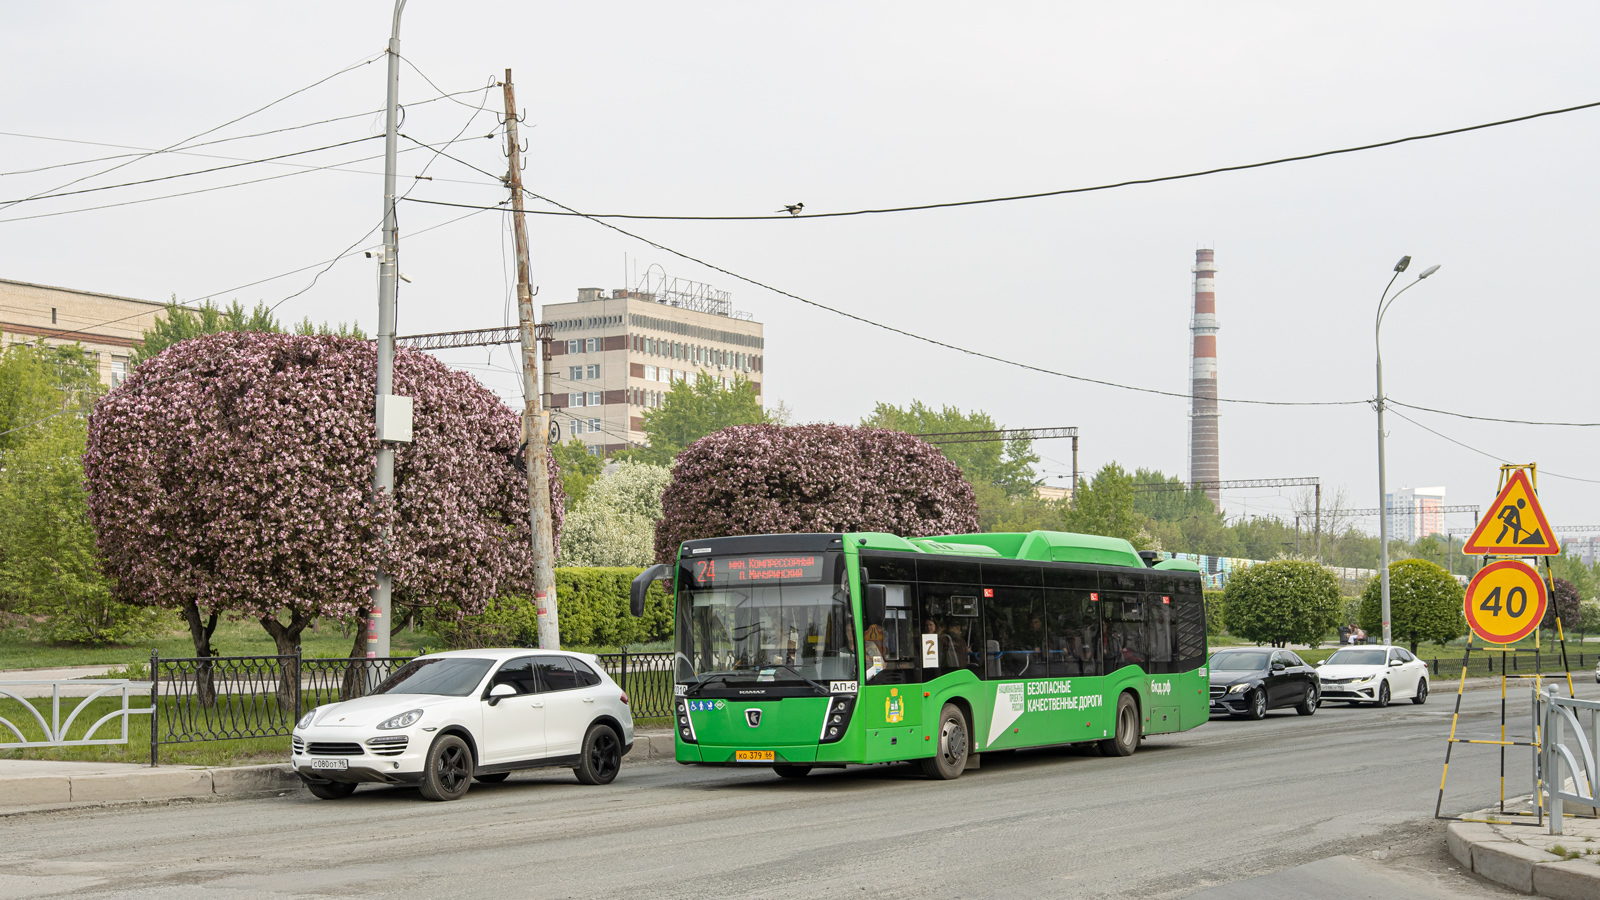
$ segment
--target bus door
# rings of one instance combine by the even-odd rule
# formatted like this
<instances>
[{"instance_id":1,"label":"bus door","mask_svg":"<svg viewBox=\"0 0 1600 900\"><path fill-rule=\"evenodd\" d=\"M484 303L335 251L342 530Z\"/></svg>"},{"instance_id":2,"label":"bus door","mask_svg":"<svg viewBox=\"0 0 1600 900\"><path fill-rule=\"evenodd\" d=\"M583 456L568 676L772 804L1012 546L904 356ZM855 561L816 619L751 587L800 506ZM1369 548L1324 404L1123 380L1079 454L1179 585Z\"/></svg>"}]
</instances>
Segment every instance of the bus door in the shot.
<instances>
[{"instance_id":1,"label":"bus door","mask_svg":"<svg viewBox=\"0 0 1600 900\"><path fill-rule=\"evenodd\" d=\"M858 715L865 732L867 761L913 758L927 754L920 737L923 717L922 678L916 585L909 583L871 583L863 610L864 634L862 660L864 681Z\"/></svg>"}]
</instances>

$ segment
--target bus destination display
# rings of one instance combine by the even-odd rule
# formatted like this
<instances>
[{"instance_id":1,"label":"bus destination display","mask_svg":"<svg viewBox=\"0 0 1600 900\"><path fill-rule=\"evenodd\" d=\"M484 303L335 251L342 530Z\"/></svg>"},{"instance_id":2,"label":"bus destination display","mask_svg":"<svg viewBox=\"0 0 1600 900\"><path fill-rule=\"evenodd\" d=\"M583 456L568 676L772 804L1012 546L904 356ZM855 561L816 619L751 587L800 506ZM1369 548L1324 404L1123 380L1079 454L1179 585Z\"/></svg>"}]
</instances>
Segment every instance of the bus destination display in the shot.
<instances>
[{"instance_id":1,"label":"bus destination display","mask_svg":"<svg viewBox=\"0 0 1600 900\"><path fill-rule=\"evenodd\" d=\"M813 583L822 581L825 576L825 557L819 554L795 554L788 555L735 556L692 560L689 566L693 586L700 587L718 585L770 582Z\"/></svg>"}]
</instances>

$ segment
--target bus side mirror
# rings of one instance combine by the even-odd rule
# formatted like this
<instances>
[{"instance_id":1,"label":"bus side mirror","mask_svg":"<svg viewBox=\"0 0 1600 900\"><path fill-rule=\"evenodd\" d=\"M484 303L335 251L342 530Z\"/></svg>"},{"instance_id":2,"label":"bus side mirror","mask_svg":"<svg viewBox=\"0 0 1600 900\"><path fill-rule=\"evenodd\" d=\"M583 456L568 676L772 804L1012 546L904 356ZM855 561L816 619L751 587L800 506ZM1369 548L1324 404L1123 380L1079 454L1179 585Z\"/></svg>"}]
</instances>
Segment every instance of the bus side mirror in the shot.
<instances>
[{"instance_id":1,"label":"bus side mirror","mask_svg":"<svg viewBox=\"0 0 1600 900\"><path fill-rule=\"evenodd\" d=\"M642 616L644 612L646 597L650 584L655 581L670 578L671 568L665 564L657 564L645 570L633 579L630 589L630 607L632 615L636 617Z\"/></svg>"},{"instance_id":2,"label":"bus side mirror","mask_svg":"<svg viewBox=\"0 0 1600 900\"><path fill-rule=\"evenodd\" d=\"M866 618L869 623L880 623L884 621L886 609L886 590L884 585L878 584L868 584L866 588L866 599L865 610Z\"/></svg>"}]
</instances>

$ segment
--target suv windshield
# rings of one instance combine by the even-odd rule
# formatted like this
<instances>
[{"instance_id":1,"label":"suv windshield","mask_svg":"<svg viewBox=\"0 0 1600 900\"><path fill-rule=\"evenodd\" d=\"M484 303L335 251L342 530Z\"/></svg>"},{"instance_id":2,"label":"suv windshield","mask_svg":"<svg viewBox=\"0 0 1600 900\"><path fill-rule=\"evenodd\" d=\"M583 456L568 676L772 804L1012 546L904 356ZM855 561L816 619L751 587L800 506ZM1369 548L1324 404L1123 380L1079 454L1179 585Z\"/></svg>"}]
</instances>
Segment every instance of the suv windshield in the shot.
<instances>
[{"instance_id":1,"label":"suv windshield","mask_svg":"<svg viewBox=\"0 0 1600 900\"><path fill-rule=\"evenodd\" d=\"M407 663L374 689L373 694L421 694L455 696L466 696L474 690L495 662L488 659L451 657L413 660Z\"/></svg>"},{"instance_id":2,"label":"suv windshield","mask_svg":"<svg viewBox=\"0 0 1600 900\"><path fill-rule=\"evenodd\" d=\"M676 680L681 683L716 680L735 682L799 683L858 678L857 653L848 592L841 586L814 584L729 585L680 592L676 632Z\"/></svg>"},{"instance_id":3,"label":"suv windshield","mask_svg":"<svg viewBox=\"0 0 1600 900\"><path fill-rule=\"evenodd\" d=\"M1387 651L1381 648L1370 649L1339 649L1329 657L1326 664L1331 665L1385 665L1387 658Z\"/></svg>"},{"instance_id":4,"label":"suv windshield","mask_svg":"<svg viewBox=\"0 0 1600 900\"><path fill-rule=\"evenodd\" d=\"M1265 651L1237 651L1216 653L1211 659L1210 665L1213 670L1234 671L1254 671L1267 668L1269 653Z\"/></svg>"}]
</instances>

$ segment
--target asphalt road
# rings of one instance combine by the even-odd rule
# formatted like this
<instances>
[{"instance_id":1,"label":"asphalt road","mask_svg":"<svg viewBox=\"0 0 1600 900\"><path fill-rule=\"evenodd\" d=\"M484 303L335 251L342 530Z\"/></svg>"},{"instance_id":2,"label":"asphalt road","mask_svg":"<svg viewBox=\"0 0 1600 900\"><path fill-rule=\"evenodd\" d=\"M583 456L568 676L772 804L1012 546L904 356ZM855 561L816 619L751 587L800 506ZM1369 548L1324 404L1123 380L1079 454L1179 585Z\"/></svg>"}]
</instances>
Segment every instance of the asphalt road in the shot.
<instances>
[{"instance_id":1,"label":"asphalt road","mask_svg":"<svg viewBox=\"0 0 1600 900\"><path fill-rule=\"evenodd\" d=\"M562 769L523 774L501 785L478 785L459 803L428 803L406 788L365 788L345 801L325 802L298 791L278 798L28 815L0 820L0 899L70 893L75 897L226 898L360 896L418 897L889 898L1187 897L1358 897L1407 892L1414 898L1514 896L1452 870L1433 811L1454 694L1441 684L1423 708L1405 702L1384 710L1330 705L1308 718L1277 710L1264 722L1217 720L1188 733L1151 740L1127 760L1061 749L986 756L980 769L952 782L926 782L904 765L814 773L803 781L780 780L766 770L699 769L664 763L629 766L611 787L583 787ZM1445 804L1447 814L1486 806L1498 797L1498 750L1457 747ZM1488 737L1497 731L1499 692L1479 689L1465 697L1462 734ZM1527 750L1511 755L1509 795L1529 791ZM1510 705L1515 732L1527 731L1527 693L1519 686ZM1600 697L1590 674L1579 696Z\"/></svg>"}]
</instances>

